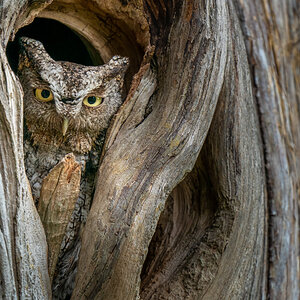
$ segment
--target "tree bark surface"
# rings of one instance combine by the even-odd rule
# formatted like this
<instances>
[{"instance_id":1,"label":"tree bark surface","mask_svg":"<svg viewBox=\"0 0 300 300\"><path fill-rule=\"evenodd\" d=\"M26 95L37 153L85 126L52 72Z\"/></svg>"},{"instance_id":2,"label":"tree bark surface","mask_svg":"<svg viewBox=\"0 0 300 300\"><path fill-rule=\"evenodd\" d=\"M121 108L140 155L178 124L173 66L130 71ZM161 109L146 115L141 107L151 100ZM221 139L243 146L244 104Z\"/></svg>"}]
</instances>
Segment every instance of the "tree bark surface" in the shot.
<instances>
[{"instance_id":1,"label":"tree bark surface","mask_svg":"<svg viewBox=\"0 0 300 300\"><path fill-rule=\"evenodd\" d=\"M51 299L50 277L48 273L47 244L43 226L32 199L24 167L22 90L17 77L10 69L5 52L7 43L19 28L31 22L35 16L51 18L66 24L87 39L105 62L115 53L130 57L132 63L128 78L133 77L127 97L108 130L99 168L93 202L82 236L82 244L73 299L267 299L299 299L299 289L299 158L300 141L299 98L295 88L299 83L299 50L296 33L299 24L296 1L290 0L283 3L277 0L248 2L215 0L203 1L190 0L82 1L73 0L35 1L3 1L0 5L0 66L0 299ZM50 176L59 177L63 185L69 183L68 171L55 174L66 165L59 165L48 177L49 190L44 191L45 201L52 195ZM80 169L72 168L74 177L74 185L78 186ZM42 218L56 217L54 210ZM74 191L65 189L67 199ZM50 227L44 223L45 230L51 231ZM65 212L63 223L69 218Z\"/></svg>"},{"instance_id":2,"label":"tree bark surface","mask_svg":"<svg viewBox=\"0 0 300 300\"><path fill-rule=\"evenodd\" d=\"M23 153L23 123L22 90L18 80L10 68L6 57L5 48L9 38L17 30L19 25L30 21L38 10L45 6L45 1L37 1L31 5L26 1L5 1L1 3L0 10L1 19L0 71L0 134L1 138L0 155L0 201L1 205L0 214L0 289L0 298L5 299L50 299L51 295L47 261L47 245L44 230L31 196L29 184L25 173Z\"/></svg>"},{"instance_id":3,"label":"tree bark surface","mask_svg":"<svg viewBox=\"0 0 300 300\"><path fill-rule=\"evenodd\" d=\"M75 207L75 204L79 196L80 188L81 169L80 164L76 162L73 154L67 154L60 163L55 166L43 180L38 206L38 210L46 235L48 247L48 253L49 273L50 279L52 282L56 267L56 265L58 260L62 242L67 230L67 226Z\"/></svg>"},{"instance_id":4,"label":"tree bark surface","mask_svg":"<svg viewBox=\"0 0 300 300\"><path fill-rule=\"evenodd\" d=\"M266 231L264 215L266 198L264 180L263 162L259 127L250 82L250 75L245 48L233 6L220 1L213 1L203 5L189 1L178 7L167 7L165 14L170 16L173 10L173 23L164 30L170 30L168 44L155 36L158 73L154 74L151 67L145 64L139 85L128 97L117 118L110 134L114 139L109 139L100 169L96 193L83 237L82 251L86 254L80 257L79 269L73 299L89 298L106 299L135 299L139 293L141 267L145 258L149 243L168 195L192 168L198 156L211 124L214 115L216 125L211 128L211 142L207 146L209 165L219 208L213 228L209 228L204 239L198 239L183 268L176 269L159 287L145 287L141 298L192 299L198 296L210 298L214 295L220 299L239 298L249 293L254 297L265 293L265 236ZM145 108L153 91L153 111L145 117ZM155 3L147 3L155 19L155 7ZM158 20L149 22L155 27ZM237 262L232 267L227 261ZM160 33L164 37L164 32L150 28ZM218 102L219 107L216 115L215 109Z\"/></svg>"},{"instance_id":5,"label":"tree bark surface","mask_svg":"<svg viewBox=\"0 0 300 300\"><path fill-rule=\"evenodd\" d=\"M265 2L255 1L246 3L238 1L238 6L247 44L247 49L250 61L258 106L265 153L265 162L267 179L269 218L269 271L268 275L269 295L271 299L299 299L299 284L300 280L299 259L299 206L300 184L300 141L299 86L300 82L299 63L300 46L298 41L300 24L299 19L299 2L293 0L285 1L274 0Z\"/></svg>"}]
</instances>

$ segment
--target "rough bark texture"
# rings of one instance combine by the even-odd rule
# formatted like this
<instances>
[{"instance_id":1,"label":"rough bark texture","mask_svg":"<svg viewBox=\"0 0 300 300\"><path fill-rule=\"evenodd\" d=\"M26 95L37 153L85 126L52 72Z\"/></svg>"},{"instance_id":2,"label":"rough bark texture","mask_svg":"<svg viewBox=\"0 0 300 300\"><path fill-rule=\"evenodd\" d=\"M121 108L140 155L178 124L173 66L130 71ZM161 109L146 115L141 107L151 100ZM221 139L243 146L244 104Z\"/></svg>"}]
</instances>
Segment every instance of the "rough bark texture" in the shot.
<instances>
[{"instance_id":1,"label":"rough bark texture","mask_svg":"<svg viewBox=\"0 0 300 300\"><path fill-rule=\"evenodd\" d=\"M216 102L220 102L215 121L218 125L212 128L212 144L208 156L211 160L210 172L215 186L211 188L217 196L218 208L214 221L201 240L201 224L194 234L193 230L187 232L195 236L194 240L182 241L182 248L190 246L188 255L183 255L181 251L175 251L177 267L173 260L164 274L169 273L167 278L154 280L154 286L144 286L142 298L183 299L206 295L210 299L210 292L219 297L241 297L246 294L261 295L265 289L264 241L265 225L264 214L265 205L263 161L260 147L259 128L251 88L246 52L233 7L221 1L199 5L183 4L182 8L174 7L170 10L181 14L173 16L174 22L170 27L166 26L164 30L170 30L168 44L157 41L158 84L154 95L152 112L144 119L144 112L148 99L143 90L143 98L139 96L142 90L138 87L117 117L122 119L122 125L106 152L99 171L98 194L97 190L83 237L83 249L85 256L80 258L79 271L73 298L134 299L139 293L141 266L148 248L149 239L154 232L157 220L168 194L193 166L209 129L215 110ZM145 89L153 80L151 68L142 75L140 86ZM123 115L126 105L132 107L129 116ZM228 260L236 262L235 268L227 264ZM237 261L236 257L241 257L245 262ZM243 227L242 219L248 219ZM156 281L161 285L159 290L156 285ZM227 242L227 251L223 254ZM151 20L154 27L156 20ZM251 263L255 256L256 263ZM200 199L205 202L210 199Z\"/></svg>"},{"instance_id":2,"label":"rough bark texture","mask_svg":"<svg viewBox=\"0 0 300 300\"><path fill-rule=\"evenodd\" d=\"M197 163L193 171L172 193L174 212L173 211L174 230L169 234L164 234L171 240L161 247L171 258L166 264L164 259L154 271L154 275L148 272L147 276L153 283L143 285L142 299L194 299L198 297L202 299L241 299L248 297L255 299L261 298L265 293L266 257L266 244L264 238L266 233L264 179L262 152L258 123L250 83L250 75L244 46L233 6L225 7L220 22L226 29L226 33L220 32L224 38L227 33L227 55L224 61L225 71L222 90L219 96L217 109L199 159L201 163ZM204 223L210 213L209 227ZM203 16L207 15L204 8L200 6ZM153 256L158 259L161 250ZM198 215L191 218L191 212ZM206 209L196 208L207 205ZM242 220L248 220L243 225ZM206 74L202 75L206 79Z\"/></svg>"},{"instance_id":3,"label":"rough bark texture","mask_svg":"<svg viewBox=\"0 0 300 300\"><path fill-rule=\"evenodd\" d=\"M132 63L127 85L135 72L127 98L108 132L99 170L94 199L82 237L82 245L73 299L203 299L297 299L299 295L299 240L298 234L299 166L299 95L295 92L299 80L299 47L296 43L297 20L296 1L228 1L219 0L199 1L164 1L142 0L131 1L105 0L85 1L74 0L34 1L5 1L1 2L0 91L0 297L10 299L51 299L47 260L47 247L43 227L32 200L24 169L22 146L22 94L18 80L10 69L5 56L5 48L9 38L21 27L29 23L36 15L61 21L86 38L95 49L88 49L94 57L101 56L105 62L114 54L129 56Z\"/></svg>"},{"instance_id":4,"label":"rough bark texture","mask_svg":"<svg viewBox=\"0 0 300 300\"><path fill-rule=\"evenodd\" d=\"M0 298L5 299L51 299L47 262L47 246L43 227L33 202L25 172L23 156L23 116L21 87L16 77L10 68L6 58L5 47L9 38L18 27L21 21L25 23L33 17L38 7L42 8L44 3L36 1L31 7L27 1L2 1L0 8L1 22L0 71L0 134L1 138L0 149L0 201L1 205L0 214L1 229L0 234Z\"/></svg>"},{"instance_id":5,"label":"rough bark texture","mask_svg":"<svg viewBox=\"0 0 300 300\"><path fill-rule=\"evenodd\" d=\"M269 241L270 245L269 260L269 295L271 299L299 299L299 284L300 280L299 259L299 215L298 211L300 190L300 106L299 88L300 84L299 61L300 46L299 41L299 33L300 25L299 18L300 10L299 3L293 0L285 1L274 0L265 2L257 1L249 2L237 1L245 37L247 38L248 51L258 105L265 152L265 162L268 185L269 227Z\"/></svg>"},{"instance_id":6,"label":"rough bark texture","mask_svg":"<svg viewBox=\"0 0 300 300\"><path fill-rule=\"evenodd\" d=\"M63 239L66 233L67 226L75 207L75 204L78 198L80 189L81 168L79 163L76 162L74 155L68 154L59 164L52 169L48 175L44 178L41 190L41 195L39 199L38 210L46 235L48 247L49 277L52 282L53 278Z\"/></svg>"}]
</instances>

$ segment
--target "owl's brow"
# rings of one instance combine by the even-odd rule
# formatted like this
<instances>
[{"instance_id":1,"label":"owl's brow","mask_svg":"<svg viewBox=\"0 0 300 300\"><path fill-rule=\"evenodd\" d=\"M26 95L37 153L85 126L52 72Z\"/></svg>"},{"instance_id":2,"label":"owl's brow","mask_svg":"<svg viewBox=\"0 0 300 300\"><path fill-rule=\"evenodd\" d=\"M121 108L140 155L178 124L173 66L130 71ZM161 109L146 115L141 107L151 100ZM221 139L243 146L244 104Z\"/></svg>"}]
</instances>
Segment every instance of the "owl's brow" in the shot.
<instances>
[{"instance_id":1,"label":"owl's brow","mask_svg":"<svg viewBox=\"0 0 300 300\"><path fill-rule=\"evenodd\" d=\"M106 90L104 87L97 87L93 89L88 92L88 94L93 94L101 96Z\"/></svg>"},{"instance_id":2,"label":"owl's brow","mask_svg":"<svg viewBox=\"0 0 300 300\"><path fill-rule=\"evenodd\" d=\"M39 73L34 70L34 73L36 73L31 75L31 76L33 75L32 86L36 88L39 87L44 87L49 89L50 87L50 83L46 82L48 81L43 80Z\"/></svg>"}]
</instances>

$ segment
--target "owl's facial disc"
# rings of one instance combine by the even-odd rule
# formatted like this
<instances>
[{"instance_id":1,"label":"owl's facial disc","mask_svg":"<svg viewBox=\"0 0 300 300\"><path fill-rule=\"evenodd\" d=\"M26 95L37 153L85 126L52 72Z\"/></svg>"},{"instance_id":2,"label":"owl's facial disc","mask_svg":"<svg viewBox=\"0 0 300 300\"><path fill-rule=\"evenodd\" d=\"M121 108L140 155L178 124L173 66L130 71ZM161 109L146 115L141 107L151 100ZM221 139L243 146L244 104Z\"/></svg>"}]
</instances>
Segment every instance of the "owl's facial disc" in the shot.
<instances>
[{"instance_id":1,"label":"owl's facial disc","mask_svg":"<svg viewBox=\"0 0 300 300\"><path fill-rule=\"evenodd\" d=\"M76 119L77 114L79 113L82 107L81 101L76 100L71 98L64 98L59 101L56 101L55 104L57 104L56 109L58 113L58 114L63 116L62 129L62 135L65 136L69 126L69 122L70 118ZM90 96L86 96L83 100L83 105L92 109L98 107L103 102L103 98L98 96L92 95L88 95Z\"/></svg>"},{"instance_id":2,"label":"owl's facial disc","mask_svg":"<svg viewBox=\"0 0 300 300\"><path fill-rule=\"evenodd\" d=\"M55 108L58 115L64 118L71 119L75 119L78 114L79 114L82 107L82 102L78 99L63 98L61 99L54 98Z\"/></svg>"}]
</instances>

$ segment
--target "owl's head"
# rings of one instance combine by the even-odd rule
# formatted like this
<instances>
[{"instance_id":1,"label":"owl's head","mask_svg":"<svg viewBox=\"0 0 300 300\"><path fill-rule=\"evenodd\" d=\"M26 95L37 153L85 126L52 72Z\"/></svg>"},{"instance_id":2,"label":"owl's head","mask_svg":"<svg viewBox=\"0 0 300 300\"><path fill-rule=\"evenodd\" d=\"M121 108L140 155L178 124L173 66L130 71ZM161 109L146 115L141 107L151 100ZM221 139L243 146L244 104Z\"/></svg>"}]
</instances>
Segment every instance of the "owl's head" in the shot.
<instances>
[{"instance_id":1,"label":"owl's head","mask_svg":"<svg viewBox=\"0 0 300 300\"><path fill-rule=\"evenodd\" d=\"M125 73L129 63L128 58L114 56L107 64L99 66L85 66L69 62L55 61L49 56L41 42L29 38L21 37L20 42L21 47L19 59L18 73L24 92L24 115L26 124L34 144L40 146L61 148L80 153L88 152L99 134L108 127L111 117L115 114L122 102L122 89Z\"/></svg>"}]
</instances>

